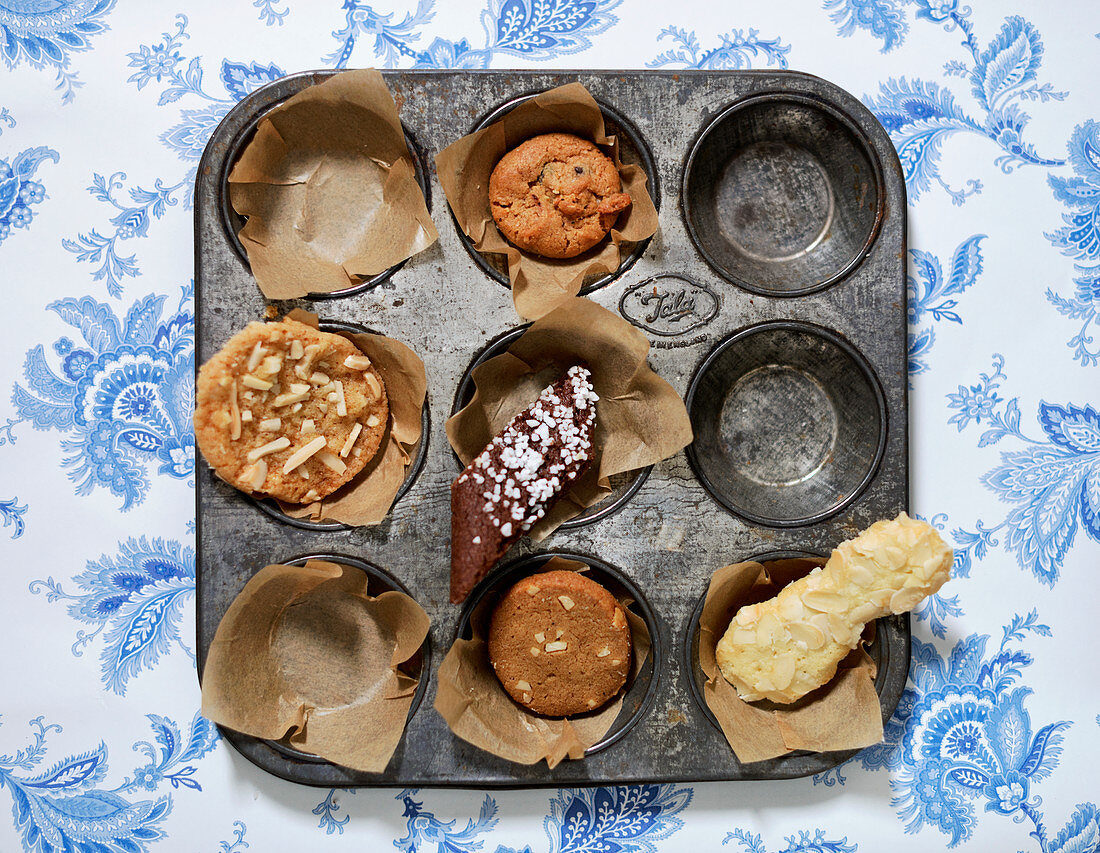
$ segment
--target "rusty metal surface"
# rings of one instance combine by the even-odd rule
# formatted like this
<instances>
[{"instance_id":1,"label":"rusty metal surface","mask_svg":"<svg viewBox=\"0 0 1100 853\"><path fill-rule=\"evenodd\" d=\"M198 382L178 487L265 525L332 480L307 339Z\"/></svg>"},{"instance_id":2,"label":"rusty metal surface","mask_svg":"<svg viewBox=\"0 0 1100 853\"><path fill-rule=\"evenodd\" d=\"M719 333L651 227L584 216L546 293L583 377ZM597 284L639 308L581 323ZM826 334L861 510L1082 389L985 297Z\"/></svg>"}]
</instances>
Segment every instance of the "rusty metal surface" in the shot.
<instances>
[{"instance_id":1,"label":"rusty metal surface","mask_svg":"<svg viewBox=\"0 0 1100 853\"><path fill-rule=\"evenodd\" d=\"M356 773L226 731L226 738L251 760L272 773L298 782L329 786L565 786L607 783L791 778L821 771L848 758L850 753L799 754L741 766L696 698L691 650L693 615L714 569L775 550L826 553L840 541L908 506L908 468L904 186L897 157L884 130L856 99L822 79L790 72L396 72L385 72L427 180L439 242L378 283L337 298L275 302L279 313L303 306L326 320L362 326L405 340L427 364L430 429L423 467L383 524L373 528L310 530L281 522L214 477L201 461L197 473L199 674L220 618L250 576L264 565L313 554L346 555L380 568L406 587L432 617L427 686L388 769L382 774ZM652 703L626 702L624 713L642 709L620 740L581 761L566 761L554 768L510 764L455 739L433 708L435 671L455 636L462 610L449 604L449 485L460 469L445 438L444 425L467 367L491 341L519 325L508 291L474 260L455 228L431 163L435 154L490 112L515 98L578 79L625 121L651 155L659 197L660 229L628 269L588 296L639 326L651 339L650 365L685 395L698 367L725 337L755 323L791 320L823 327L849 343L869 365L884 397L882 460L854 499L823 520L781 527L753 523L723 507L706 491L683 452L660 463L618 512L558 532L537 547L524 540L509 556L550 551L592 556L617 569L639 589L652 611L663 652L654 662ZM729 270L712 267L691 237L684 212L685 163L707 125L735 102L758 93L823 104L864 140L880 172L874 235L853 267L823 290L799 284L796 297L768 295L738 287ZM225 225L223 182L233 148L263 111L332 72L290 76L252 94L231 111L211 138L198 173L195 202L197 348L199 364L267 307ZM881 620L872 651L881 664L877 682L884 718L889 718L906 682L910 625L906 616ZM815 172L798 167L806 145L792 129L792 196L811 214L823 191ZM831 217L816 234L807 222L794 222L788 235L810 234L804 250L764 259L805 275L806 257L833 237ZM778 152L766 137L746 174L712 164L711 186L737 187L747 174L769 175ZM759 264L760 222L743 211L725 235ZM732 201L704 198L701 189L692 206L717 210L717 216L693 218L697 229L725 216ZM823 212L839 217L848 192L838 188ZM867 222L835 221L854 244ZM761 145L758 133L729 135L731 145ZM784 117L762 127L784 127Z\"/></svg>"}]
</instances>

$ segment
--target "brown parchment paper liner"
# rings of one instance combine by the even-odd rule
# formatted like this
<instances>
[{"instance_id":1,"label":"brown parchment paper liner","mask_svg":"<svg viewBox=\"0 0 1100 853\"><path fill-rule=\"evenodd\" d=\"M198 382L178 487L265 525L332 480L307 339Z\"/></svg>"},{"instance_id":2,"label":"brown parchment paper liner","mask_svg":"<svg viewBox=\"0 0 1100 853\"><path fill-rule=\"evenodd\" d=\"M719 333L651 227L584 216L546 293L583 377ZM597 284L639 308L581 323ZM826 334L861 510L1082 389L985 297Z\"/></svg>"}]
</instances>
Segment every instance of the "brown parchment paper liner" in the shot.
<instances>
[{"instance_id":1,"label":"brown parchment paper liner","mask_svg":"<svg viewBox=\"0 0 1100 853\"><path fill-rule=\"evenodd\" d=\"M471 372L477 390L470 402L445 423L450 445L466 466L516 414L532 404L542 390L579 362L588 365L598 400L592 463L528 534L540 541L563 523L610 494L610 476L642 468L669 457L692 441L692 430L686 408L679 394L646 364L649 342L644 334L622 318L588 299L573 297L532 324L505 352L487 360Z\"/></svg>"},{"instance_id":2,"label":"brown parchment paper liner","mask_svg":"<svg viewBox=\"0 0 1100 853\"><path fill-rule=\"evenodd\" d=\"M875 665L861 644L842 661L832 681L789 706L764 701L749 703L740 699L735 689L721 676L714 650L740 606L770 599L787 584L809 573L814 567L825 564L823 559L790 559L759 563L750 561L724 567L712 575L700 620L699 663L707 679L703 687L704 700L718 721L727 740L741 763L748 763L773 758L796 750L827 751L858 749L880 742L884 736L879 700L874 687ZM864 633L865 643L873 634Z\"/></svg>"},{"instance_id":3,"label":"brown parchment paper liner","mask_svg":"<svg viewBox=\"0 0 1100 853\"><path fill-rule=\"evenodd\" d=\"M437 692L434 706L456 736L494 755L521 764L533 764L545 759L551 770L566 758L579 759L611 729L622 707L626 690L599 711L569 718L552 718L533 714L511 699L494 674L488 656L488 625L499 596L489 595L479 603L471 615L472 638L455 640L437 672ZM646 623L629 609L630 599L619 599L630 626L633 648L631 684L641 670L649 654L651 642ZM554 556L533 574L560 570L587 571L587 566L580 562Z\"/></svg>"},{"instance_id":4,"label":"brown parchment paper liner","mask_svg":"<svg viewBox=\"0 0 1100 853\"><path fill-rule=\"evenodd\" d=\"M224 615L208 652L202 684L202 714L212 721L258 738L274 740L286 737L294 747L355 770L380 773L386 767L402 735L418 681L397 669L420 649L429 629L429 617L415 601L399 591L387 591L374 598L367 591L368 575L357 569L323 561L308 561L305 566L269 565L252 577Z\"/></svg>"},{"instance_id":5,"label":"brown parchment paper liner","mask_svg":"<svg viewBox=\"0 0 1100 853\"><path fill-rule=\"evenodd\" d=\"M231 204L248 221L238 234L261 292L269 299L287 299L314 293L327 293L353 286L429 247L438 237L415 173L394 101L379 71L372 69L342 72L289 98L261 119L255 135L234 166L228 179Z\"/></svg>"},{"instance_id":6,"label":"brown parchment paper liner","mask_svg":"<svg viewBox=\"0 0 1100 853\"><path fill-rule=\"evenodd\" d=\"M288 516L316 521L336 521L355 526L377 525L386 517L403 482L413 449L421 439L423 407L426 401L426 375L423 361L404 343L379 334L343 334L369 357L382 376L389 402L389 426L378 453L355 478L322 500L307 505L278 502L281 510ZM318 315L296 308L287 317L318 328Z\"/></svg>"},{"instance_id":7,"label":"brown parchment paper liner","mask_svg":"<svg viewBox=\"0 0 1100 853\"><path fill-rule=\"evenodd\" d=\"M532 319L541 317L565 300L577 295L587 274L614 272L620 267L622 242L636 243L653 235L658 229L658 215L646 186L648 177L638 165L624 165L619 158L617 138L606 136L602 112L583 84L573 83L546 91L516 107L498 121L449 145L435 157L438 177L460 228L472 239L478 251L505 254L515 307L521 317ZM507 241L499 232L492 217L488 194L490 174L504 154L530 137L551 132L568 132L596 143L614 162L632 206L621 213L606 240L576 258L557 260L522 251Z\"/></svg>"}]
</instances>

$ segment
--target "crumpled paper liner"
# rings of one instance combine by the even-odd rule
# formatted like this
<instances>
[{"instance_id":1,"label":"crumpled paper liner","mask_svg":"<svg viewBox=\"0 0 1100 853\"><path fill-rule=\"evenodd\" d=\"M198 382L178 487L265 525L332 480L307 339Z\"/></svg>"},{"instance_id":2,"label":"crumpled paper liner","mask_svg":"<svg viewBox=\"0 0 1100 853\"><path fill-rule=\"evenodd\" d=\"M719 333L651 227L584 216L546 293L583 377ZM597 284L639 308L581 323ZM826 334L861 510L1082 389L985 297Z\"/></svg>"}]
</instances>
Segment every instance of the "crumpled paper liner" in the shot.
<instances>
[{"instance_id":1,"label":"crumpled paper liner","mask_svg":"<svg viewBox=\"0 0 1100 853\"><path fill-rule=\"evenodd\" d=\"M620 266L623 243L637 243L655 234L658 227L658 214L646 187L648 178L640 166L620 163L617 138L606 136L603 116L597 103L581 83L573 83L547 91L521 104L494 123L451 144L435 157L438 177L460 228L473 240L477 251L505 254L515 307L522 318L539 318L579 292L586 275L613 272ZM594 142L613 160L620 174L624 192L631 196L632 206L620 214L607 239L573 259L550 259L520 250L505 239L493 221L488 193L490 175L503 155L530 137L553 132L566 132Z\"/></svg>"},{"instance_id":2,"label":"crumpled paper liner","mask_svg":"<svg viewBox=\"0 0 1100 853\"><path fill-rule=\"evenodd\" d=\"M403 482L415 448L422 437L422 411L426 401L426 375L423 361L405 343L377 334L340 334L344 335L369 357L383 378L389 402L389 426L377 454L351 481L319 501L307 505L277 502L283 513L294 518L307 518L313 521L335 521L354 526L378 525L386 517ZM288 314L289 318L318 328L318 315L296 308Z\"/></svg>"},{"instance_id":3,"label":"crumpled paper liner","mask_svg":"<svg viewBox=\"0 0 1100 853\"><path fill-rule=\"evenodd\" d=\"M479 748L509 761L530 765L545 759L551 770L566 758L581 759L588 748L600 741L617 719L627 691L626 687L613 701L594 712L565 718L544 717L527 711L507 694L494 673L489 661L487 635L493 608L505 590L489 594L477 606L471 615L472 639L459 639L451 646L438 671L435 707L455 735ZM630 599L620 599L630 627L633 646L632 670L627 685L633 683L649 655L651 641L646 623L629 609ZM559 570L586 571L588 567L581 562L554 557L532 574Z\"/></svg>"},{"instance_id":4,"label":"crumpled paper liner","mask_svg":"<svg viewBox=\"0 0 1100 853\"><path fill-rule=\"evenodd\" d=\"M703 688L704 699L720 725L728 743L743 764L777 757L799 749L819 752L858 749L878 743L883 739L883 726L878 695L874 689L875 664L861 644L841 662L834 679L791 705L780 705L765 701L749 703L740 699L734 687L721 676L714 650L740 606L771 599L787 584L809 573L815 567L824 564L824 559L773 560L765 564L750 561L724 567L712 575L700 620L699 664L707 678ZM864 645L873 637L873 621L864 635Z\"/></svg>"},{"instance_id":5,"label":"crumpled paper liner","mask_svg":"<svg viewBox=\"0 0 1100 853\"><path fill-rule=\"evenodd\" d=\"M202 714L212 721L254 737L272 740L286 739L291 746L349 768L367 772L383 772L400 740L419 681L397 669L419 650L429 630L429 617L415 601L399 591L387 591L374 598L367 593L368 576L358 569L323 561L308 561L305 566L269 565L252 577L224 615L208 652L202 684Z\"/></svg>"},{"instance_id":6,"label":"crumpled paper liner","mask_svg":"<svg viewBox=\"0 0 1100 853\"><path fill-rule=\"evenodd\" d=\"M538 541L610 493L610 476L646 467L673 455L692 441L691 423L684 402L672 386L651 370L646 361L650 343L644 334L617 315L587 299L575 297L533 323L505 352L487 360L471 371L476 390L470 402L445 423L449 442L464 465L468 465L516 414L532 404L542 390L579 362L588 365L598 400L592 462L587 471L566 489L561 498L527 534Z\"/></svg>"},{"instance_id":7,"label":"crumpled paper liner","mask_svg":"<svg viewBox=\"0 0 1100 853\"><path fill-rule=\"evenodd\" d=\"M392 96L377 69L346 71L294 95L264 117L229 175L229 196L234 209L248 220L239 235L260 290L268 299L288 299L314 293L327 293L351 287L429 247L438 237L419 184Z\"/></svg>"}]
</instances>

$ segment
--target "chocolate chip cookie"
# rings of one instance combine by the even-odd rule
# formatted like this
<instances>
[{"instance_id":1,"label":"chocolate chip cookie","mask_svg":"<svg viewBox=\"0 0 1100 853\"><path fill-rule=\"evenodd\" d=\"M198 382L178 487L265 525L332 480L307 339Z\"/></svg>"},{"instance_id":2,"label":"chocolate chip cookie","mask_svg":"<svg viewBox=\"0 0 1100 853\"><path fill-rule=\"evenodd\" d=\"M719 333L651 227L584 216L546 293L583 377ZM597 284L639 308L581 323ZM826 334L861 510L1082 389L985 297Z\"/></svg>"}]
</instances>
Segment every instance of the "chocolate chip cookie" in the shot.
<instances>
[{"instance_id":1,"label":"chocolate chip cookie","mask_svg":"<svg viewBox=\"0 0 1100 853\"><path fill-rule=\"evenodd\" d=\"M513 699L535 713L559 717L591 711L606 703L623 688L631 665L632 643L629 626L622 606L610 592L585 575L570 571L553 571L530 576L512 587L496 606L490 624L488 652L496 676Z\"/></svg>"},{"instance_id":2,"label":"chocolate chip cookie","mask_svg":"<svg viewBox=\"0 0 1100 853\"><path fill-rule=\"evenodd\" d=\"M221 479L246 492L270 496L291 503L309 503L321 499L352 479L376 455L389 420L388 398L382 378L369 359L349 339L289 319L274 323L253 322L231 338L198 372L195 423L196 444Z\"/></svg>"},{"instance_id":3,"label":"chocolate chip cookie","mask_svg":"<svg viewBox=\"0 0 1100 853\"><path fill-rule=\"evenodd\" d=\"M621 211L630 206L631 198L622 189L620 177L614 163L592 142L570 134L552 133L533 137L504 155L492 172L489 184L489 194L492 216L502 234L519 248L549 258L572 258L593 247L607 235Z\"/></svg>"}]
</instances>

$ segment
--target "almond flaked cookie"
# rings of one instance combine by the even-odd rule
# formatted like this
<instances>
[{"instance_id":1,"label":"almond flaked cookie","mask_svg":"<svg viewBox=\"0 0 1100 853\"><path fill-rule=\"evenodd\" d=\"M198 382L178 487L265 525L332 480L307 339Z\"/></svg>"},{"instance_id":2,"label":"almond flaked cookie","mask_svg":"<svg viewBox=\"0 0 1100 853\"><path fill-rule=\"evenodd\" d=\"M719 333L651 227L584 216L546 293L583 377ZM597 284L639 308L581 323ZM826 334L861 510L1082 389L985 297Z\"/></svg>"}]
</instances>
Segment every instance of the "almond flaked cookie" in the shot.
<instances>
[{"instance_id":1,"label":"almond flaked cookie","mask_svg":"<svg viewBox=\"0 0 1100 853\"><path fill-rule=\"evenodd\" d=\"M197 446L219 477L242 491L270 496L291 503L309 503L324 497L352 479L376 455L389 419L388 399L382 378L366 356L349 339L291 320L271 323L254 322L232 337L200 370L197 382L195 429Z\"/></svg>"},{"instance_id":2,"label":"almond flaked cookie","mask_svg":"<svg viewBox=\"0 0 1100 853\"><path fill-rule=\"evenodd\" d=\"M592 711L604 704L622 689L631 666L632 643L629 627L623 608L610 592L596 582L576 572L561 570L533 575L513 586L499 602L491 619L488 647L490 662L498 679L512 698L533 712L553 716L565 716Z\"/></svg>"},{"instance_id":3,"label":"almond flaked cookie","mask_svg":"<svg viewBox=\"0 0 1100 853\"><path fill-rule=\"evenodd\" d=\"M870 620L911 610L926 597L935 593L949 578L954 553L932 526L901 513L896 519L880 521L834 550L825 566L784 587L774 599L740 608L717 646L716 657L723 676L746 702L764 699L789 704L832 679L841 660L859 643L864 625Z\"/></svg>"}]
</instances>

